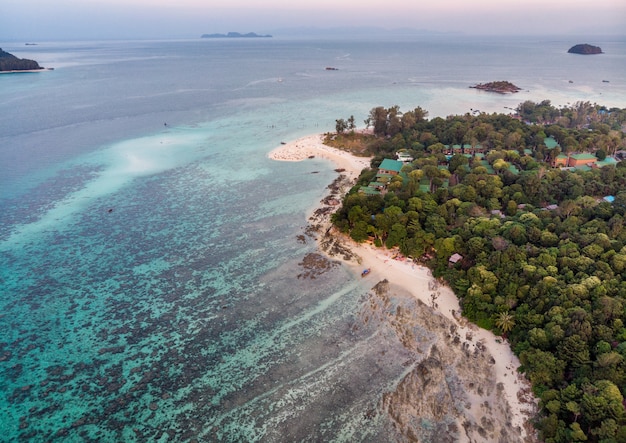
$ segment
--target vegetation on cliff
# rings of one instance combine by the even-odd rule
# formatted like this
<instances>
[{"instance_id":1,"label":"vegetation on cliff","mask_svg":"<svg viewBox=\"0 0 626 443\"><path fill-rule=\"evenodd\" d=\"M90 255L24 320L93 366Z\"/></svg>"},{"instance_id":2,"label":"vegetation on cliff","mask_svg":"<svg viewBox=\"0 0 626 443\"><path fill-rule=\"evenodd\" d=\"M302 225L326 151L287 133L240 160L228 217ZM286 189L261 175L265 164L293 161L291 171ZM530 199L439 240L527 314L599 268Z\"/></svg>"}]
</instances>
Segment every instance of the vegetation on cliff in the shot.
<instances>
[{"instance_id":1,"label":"vegetation on cliff","mask_svg":"<svg viewBox=\"0 0 626 443\"><path fill-rule=\"evenodd\" d=\"M366 122L375 130L369 138L357 134L374 157L372 169L364 170L357 185L344 198L343 205L333 218L335 225L357 241L371 240L377 245L395 249L428 265L436 276L444 278L459 296L464 315L481 326L507 337L540 401L542 413L536 424L544 442L626 442L626 414L623 406L626 383L626 162L595 169L564 170L549 166L556 155L577 151L592 152L599 158L625 148L626 110L582 103L563 109L555 108L547 101L539 103L525 102L517 107L518 116L495 114L466 115L426 120L427 112L420 108L403 113L397 107L372 109ZM403 166L400 175L389 178L382 193L369 196L359 190L376 179L376 166L403 148L416 160ZM444 154L455 144L461 147L459 153ZM482 154L466 154L480 145ZM461 255L461 260L449 261L454 254Z\"/></svg>"},{"instance_id":2,"label":"vegetation on cliff","mask_svg":"<svg viewBox=\"0 0 626 443\"><path fill-rule=\"evenodd\" d=\"M578 44L568 49L568 53L580 54L584 55L597 54L602 54L603 52L601 48L597 46L595 46L588 44Z\"/></svg>"},{"instance_id":3,"label":"vegetation on cliff","mask_svg":"<svg viewBox=\"0 0 626 443\"><path fill-rule=\"evenodd\" d=\"M15 71L32 70L36 70L43 69L36 61L27 59L21 59L9 53L4 51L0 47L0 71Z\"/></svg>"}]
</instances>

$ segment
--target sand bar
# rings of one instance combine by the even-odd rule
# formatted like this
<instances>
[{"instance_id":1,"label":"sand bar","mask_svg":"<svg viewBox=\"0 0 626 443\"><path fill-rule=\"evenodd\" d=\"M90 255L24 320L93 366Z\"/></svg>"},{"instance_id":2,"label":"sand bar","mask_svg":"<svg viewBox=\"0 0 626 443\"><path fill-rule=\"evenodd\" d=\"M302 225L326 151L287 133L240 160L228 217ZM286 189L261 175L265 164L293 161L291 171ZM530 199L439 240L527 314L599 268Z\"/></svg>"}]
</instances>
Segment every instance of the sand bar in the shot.
<instances>
[{"instance_id":1,"label":"sand bar","mask_svg":"<svg viewBox=\"0 0 626 443\"><path fill-rule=\"evenodd\" d=\"M516 371L520 364L519 359L514 355L507 341L489 331L479 328L462 317L458 298L450 288L433 278L429 269L384 248L377 248L370 244L360 244L344 237L342 241L358 258L358 262L352 261L344 262L359 274L368 267L371 271L366 278L374 283L384 279L404 289L458 326L461 335L471 334L474 343L481 343L496 362L493 366L497 384L502 383L504 395L512 413L511 425L522 430L522 434L527 437L528 422L536 412L535 400L530 394L530 383ZM282 145L269 153L270 158L281 161L300 161L313 157L327 158L335 163L338 168L345 169L344 173L354 182L363 168L370 167L370 158L355 157L350 154L323 144L323 135L310 135ZM472 409L475 413L480 414L481 397L472 398ZM329 217L327 222L330 227Z\"/></svg>"},{"instance_id":2,"label":"sand bar","mask_svg":"<svg viewBox=\"0 0 626 443\"><path fill-rule=\"evenodd\" d=\"M271 151L268 155L270 159L281 161L301 161L312 157L330 159L340 169L345 169L345 174L350 178L356 180L362 170L370 166L370 158L354 156L346 152L328 146L323 143L324 136L320 134L304 136L294 141L288 142Z\"/></svg>"}]
</instances>

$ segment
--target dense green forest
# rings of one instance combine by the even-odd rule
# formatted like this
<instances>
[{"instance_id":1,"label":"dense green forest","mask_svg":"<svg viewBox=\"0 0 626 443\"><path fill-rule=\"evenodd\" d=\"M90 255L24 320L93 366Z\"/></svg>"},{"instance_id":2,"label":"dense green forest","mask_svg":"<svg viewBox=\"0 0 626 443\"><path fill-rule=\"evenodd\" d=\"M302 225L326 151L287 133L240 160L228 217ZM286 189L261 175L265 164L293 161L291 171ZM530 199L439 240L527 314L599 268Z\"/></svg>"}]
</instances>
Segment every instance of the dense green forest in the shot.
<instances>
[{"instance_id":1,"label":"dense green forest","mask_svg":"<svg viewBox=\"0 0 626 443\"><path fill-rule=\"evenodd\" d=\"M536 425L545 442L626 442L626 325L626 161L620 161L625 145L626 109L612 109L581 102L567 108L556 108L546 101L521 103L512 115L478 113L430 119L422 108L402 113L398 107L372 109L365 123L373 129L373 135L359 135L342 119L337 120L338 133L328 134L328 143L373 154L372 168L363 171L356 186L345 196L341 209L332 217L335 225L358 242L369 240L382 247L395 248L432 268L434 275L444 278L458 295L465 316L479 325L507 337L540 401L541 413ZM615 156L618 161L602 167L558 168L550 167L556 156L590 152L599 161ZM381 176L376 169L384 158L394 159L400 150L415 160L405 163L397 175ZM456 253L463 257L453 264L448 260Z\"/></svg>"}]
</instances>

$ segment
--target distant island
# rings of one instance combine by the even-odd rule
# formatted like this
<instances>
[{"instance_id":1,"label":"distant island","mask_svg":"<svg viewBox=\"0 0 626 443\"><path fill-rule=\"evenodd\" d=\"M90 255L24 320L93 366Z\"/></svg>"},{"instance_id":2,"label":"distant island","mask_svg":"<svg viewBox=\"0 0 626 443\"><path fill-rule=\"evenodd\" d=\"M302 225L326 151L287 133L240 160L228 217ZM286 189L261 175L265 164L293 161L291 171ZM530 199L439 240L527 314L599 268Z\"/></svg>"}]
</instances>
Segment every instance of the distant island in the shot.
<instances>
[{"instance_id":1,"label":"distant island","mask_svg":"<svg viewBox=\"0 0 626 443\"><path fill-rule=\"evenodd\" d=\"M597 54L602 54L603 52L601 48L597 46L595 46L588 44L577 44L569 49L568 52L569 53L586 55Z\"/></svg>"},{"instance_id":2,"label":"distant island","mask_svg":"<svg viewBox=\"0 0 626 443\"><path fill-rule=\"evenodd\" d=\"M221 34L217 33L213 34L203 34L200 38L271 38L273 35L260 35L253 32L242 34L238 32L230 32L226 34Z\"/></svg>"},{"instance_id":3,"label":"distant island","mask_svg":"<svg viewBox=\"0 0 626 443\"><path fill-rule=\"evenodd\" d=\"M4 51L0 47L0 72L15 71L26 71L43 70L44 68L39 65L36 61L27 59L21 59L9 53Z\"/></svg>"},{"instance_id":4,"label":"distant island","mask_svg":"<svg viewBox=\"0 0 626 443\"><path fill-rule=\"evenodd\" d=\"M495 81L492 82L470 86L472 88L503 94L510 93L516 93L522 89L508 81Z\"/></svg>"}]
</instances>

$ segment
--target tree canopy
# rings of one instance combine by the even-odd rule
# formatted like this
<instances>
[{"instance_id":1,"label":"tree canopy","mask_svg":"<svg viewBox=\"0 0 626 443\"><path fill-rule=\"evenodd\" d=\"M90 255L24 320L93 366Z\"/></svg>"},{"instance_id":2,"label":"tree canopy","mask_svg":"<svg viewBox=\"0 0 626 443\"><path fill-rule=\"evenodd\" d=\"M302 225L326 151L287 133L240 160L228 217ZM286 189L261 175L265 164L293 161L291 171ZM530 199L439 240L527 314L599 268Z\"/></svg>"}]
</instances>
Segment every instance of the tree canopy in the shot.
<instances>
[{"instance_id":1,"label":"tree canopy","mask_svg":"<svg viewBox=\"0 0 626 443\"><path fill-rule=\"evenodd\" d=\"M368 145L373 156L372 169L364 170L357 185L345 196L342 207L333 215L334 224L357 241L371 240L378 245L393 248L431 267L435 276L443 277L459 296L464 315L482 327L507 336L543 408L537 426L545 442L601 442L626 441L626 416L623 403L626 386L626 222L626 161L602 168L569 170L550 167L554 149L543 142L551 136L561 148L611 155L625 147L622 126L626 120L626 111L579 103L567 109L556 109L547 102L537 104L526 102L517 107L519 118L498 114L463 115L426 120L427 112L417 108L406 119L397 107L372 109L369 120L377 141ZM383 158L392 158L399 146L409 151L414 158L381 194L370 195L359 191L376 177L376 168ZM463 257L452 266L448 259L456 253ZM615 197L611 203L602 198L609 195Z\"/></svg>"}]
</instances>

